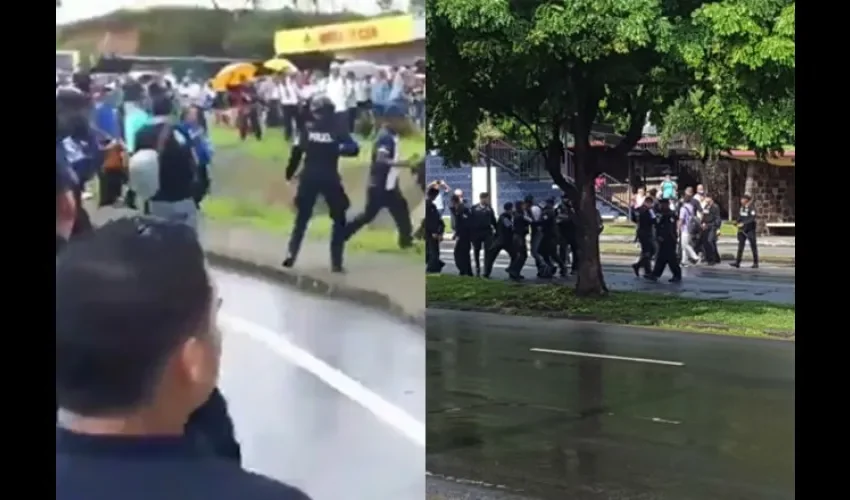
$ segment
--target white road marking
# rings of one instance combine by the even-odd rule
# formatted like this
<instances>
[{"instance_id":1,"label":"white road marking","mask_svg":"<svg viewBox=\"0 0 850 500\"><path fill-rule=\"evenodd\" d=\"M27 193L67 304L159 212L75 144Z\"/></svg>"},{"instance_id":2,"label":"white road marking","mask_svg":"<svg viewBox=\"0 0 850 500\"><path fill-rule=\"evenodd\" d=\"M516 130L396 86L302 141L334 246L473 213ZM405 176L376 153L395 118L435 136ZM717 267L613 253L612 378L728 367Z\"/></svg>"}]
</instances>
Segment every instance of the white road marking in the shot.
<instances>
[{"instance_id":1,"label":"white road marking","mask_svg":"<svg viewBox=\"0 0 850 500\"><path fill-rule=\"evenodd\" d=\"M219 323L231 331L245 335L263 344L276 354L288 361L312 374L323 382L361 406L383 422L396 430L415 444L424 448L426 436L425 425L403 410L390 403L357 381L296 345L285 337L270 329L237 316L221 312L218 317Z\"/></svg>"},{"instance_id":2,"label":"white road marking","mask_svg":"<svg viewBox=\"0 0 850 500\"><path fill-rule=\"evenodd\" d=\"M634 362L669 366L682 367L686 365L682 362L641 358L627 357L611 355L570 351L552 349L538 348L531 348L530 351L551 354L602 359Z\"/></svg>"}]
</instances>

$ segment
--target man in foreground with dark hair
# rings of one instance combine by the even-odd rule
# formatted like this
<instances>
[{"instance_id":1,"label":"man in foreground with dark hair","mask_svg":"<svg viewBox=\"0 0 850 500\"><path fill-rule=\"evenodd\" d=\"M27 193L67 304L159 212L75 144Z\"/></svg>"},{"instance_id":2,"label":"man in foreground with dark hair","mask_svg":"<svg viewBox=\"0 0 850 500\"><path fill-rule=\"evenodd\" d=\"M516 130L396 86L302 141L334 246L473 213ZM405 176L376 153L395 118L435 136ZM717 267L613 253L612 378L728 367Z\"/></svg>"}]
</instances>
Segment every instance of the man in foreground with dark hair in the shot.
<instances>
[{"instance_id":1,"label":"man in foreground with dark hair","mask_svg":"<svg viewBox=\"0 0 850 500\"><path fill-rule=\"evenodd\" d=\"M205 266L203 251L193 231L187 226L142 216L112 221L66 248L56 262L56 396L60 411L56 439L56 500L233 500L305 500L307 495L294 488L241 469L237 463L220 459L204 451L184 430L191 414L209 399L218 379L221 337L215 323L220 300Z\"/></svg>"}]
</instances>

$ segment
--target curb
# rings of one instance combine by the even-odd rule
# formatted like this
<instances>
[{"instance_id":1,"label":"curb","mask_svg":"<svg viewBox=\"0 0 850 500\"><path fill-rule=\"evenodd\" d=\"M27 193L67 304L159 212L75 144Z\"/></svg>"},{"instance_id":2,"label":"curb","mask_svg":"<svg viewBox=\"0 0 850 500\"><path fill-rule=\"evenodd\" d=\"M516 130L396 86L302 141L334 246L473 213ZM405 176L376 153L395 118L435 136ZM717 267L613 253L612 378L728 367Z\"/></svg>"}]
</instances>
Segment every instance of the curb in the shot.
<instances>
[{"instance_id":1,"label":"curb","mask_svg":"<svg viewBox=\"0 0 850 500\"><path fill-rule=\"evenodd\" d=\"M351 286L343 286L302 273L289 270L234 257L214 250L205 250L206 257L212 264L274 281L279 283L311 294L348 302L386 313L408 324L421 328L424 333L425 323L425 314L417 315L412 315L406 312L387 295L369 290Z\"/></svg>"},{"instance_id":2,"label":"curb","mask_svg":"<svg viewBox=\"0 0 850 500\"><path fill-rule=\"evenodd\" d=\"M667 333L676 333L677 329L664 328L651 325L636 325L625 323L610 323L601 318L590 315L572 314L567 311L544 311L540 312L520 309L512 310L496 307L480 307L438 302L428 309L434 311L439 310L460 313L483 313L518 317L547 318L566 320L593 325L598 324L628 328L635 328ZM682 330L683 333L699 335L723 335L729 337L735 337L752 339L796 342L796 331L780 331L769 329L762 330L763 337L757 337L729 334L731 328L725 325L704 324L695 322L685 324L694 327L702 327L704 330ZM715 331L706 331L711 329Z\"/></svg>"}]
</instances>

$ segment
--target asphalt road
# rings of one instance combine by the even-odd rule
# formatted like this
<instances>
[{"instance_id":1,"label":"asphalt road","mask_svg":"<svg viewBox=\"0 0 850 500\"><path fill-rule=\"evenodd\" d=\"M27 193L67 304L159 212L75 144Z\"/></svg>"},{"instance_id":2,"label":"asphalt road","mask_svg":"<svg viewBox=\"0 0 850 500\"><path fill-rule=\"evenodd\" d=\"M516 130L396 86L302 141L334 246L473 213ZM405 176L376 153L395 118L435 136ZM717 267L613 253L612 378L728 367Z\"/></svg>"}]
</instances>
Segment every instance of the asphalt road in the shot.
<instances>
[{"instance_id":1,"label":"asphalt road","mask_svg":"<svg viewBox=\"0 0 850 500\"><path fill-rule=\"evenodd\" d=\"M307 296L268 282L219 270L212 271L223 301L219 322L224 334L221 388L228 401L239 441L243 445L244 466L303 488L315 500L422 500L425 489L424 425L425 407L425 339L422 332L385 316L344 303Z\"/></svg>"},{"instance_id":2,"label":"asphalt road","mask_svg":"<svg viewBox=\"0 0 850 500\"><path fill-rule=\"evenodd\" d=\"M631 267L634 258L605 258L602 263L607 285L612 290L669 293L685 297L718 299L753 300L778 303L795 304L795 268L765 266L755 270L749 268L735 269L722 264L716 267L698 266L688 267L683 270L683 282L675 285L665 282L671 276L667 270L663 279L656 283L652 283L640 278L635 277ZM536 269L530 255L522 273L527 278L523 282L532 283L548 282L570 284L574 283L575 277L540 280L536 278ZM507 255L502 253L495 262L491 279L509 279L505 270L509 263ZM454 263L453 250L441 249L441 258L446 264L442 272L457 275L458 271ZM484 264L482 255L481 263L482 269Z\"/></svg>"},{"instance_id":3,"label":"asphalt road","mask_svg":"<svg viewBox=\"0 0 850 500\"><path fill-rule=\"evenodd\" d=\"M795 414L795 345L789 342L667 332L565 321L429 310L427 321L427 468L433 474L502 486L525 498L553 499L694 500L782 500L795 498L794 450ZM506 490L498 489L495 498Z\"/></svg>"}]
</instances>

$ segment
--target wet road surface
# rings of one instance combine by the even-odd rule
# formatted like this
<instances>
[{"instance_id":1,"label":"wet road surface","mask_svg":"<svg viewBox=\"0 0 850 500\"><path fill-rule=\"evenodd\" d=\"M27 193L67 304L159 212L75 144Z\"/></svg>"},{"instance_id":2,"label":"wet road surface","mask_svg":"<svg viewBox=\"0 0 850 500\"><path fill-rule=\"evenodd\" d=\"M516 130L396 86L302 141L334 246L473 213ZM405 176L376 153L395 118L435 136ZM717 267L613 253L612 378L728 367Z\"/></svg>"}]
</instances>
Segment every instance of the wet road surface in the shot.
<instances>
[{"instance_id":1,"label":"wet road surface","mask_svg":"<svg viewBox=\"0 0 850 500\"><path fill-rule=\"evenodd\" d=\"M544 499L777 500L794 499L795 345L788 342L666 332L547 319L513 318L496 315L429 310L427 321L427 467L433 473L506 486L524 496Z\"/></svg>"},{"instance_id":2,"label":"wet road surface","mask_svg":"<svg viewBox=\"0 0 850 500\"><path fill-rule=\"evenodd\" d=\"M341 302L333 302L280 287L272 283L219 270L212 271L223 301L220 323L224 335L221 387L228 401L239 441L243 447L244 466L303 488L315 500L374 500L378 499L421 500L424 492L425 339L422 332L383 315Z\"/></svg>"},{"instance_id":3,"label":"wet road surface","mask_svg":"<svg viewBox=\"0 0 850 500\"><path fill-rule=\"evenodd\" d=\"M606 283L611 290L668 293L684 297L717 299L750 300L788 304L795 304L795 269L786 267L771 267L767 266L754 270L749 268L733 269L724 264L714 267L696 266L683 269L683 282L676 285L666 283L671 276L668 269L660 282L652 283L642 278L636 278L631 268L632 259L616 259L603 263ZM547 280L538 280L533 260L530 256L521 273L526 277L525 282L549 282L574 284L574 278ZM507 256L503 253L496 260L491 278L507 280L508 276L505 270L509 263ZM441 250L441 258L446 264L442 273L457 274L452 250Z\"/></svg>"}]
</instances>

